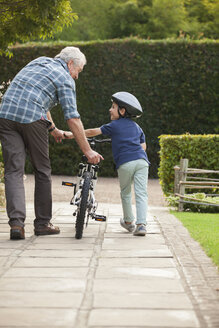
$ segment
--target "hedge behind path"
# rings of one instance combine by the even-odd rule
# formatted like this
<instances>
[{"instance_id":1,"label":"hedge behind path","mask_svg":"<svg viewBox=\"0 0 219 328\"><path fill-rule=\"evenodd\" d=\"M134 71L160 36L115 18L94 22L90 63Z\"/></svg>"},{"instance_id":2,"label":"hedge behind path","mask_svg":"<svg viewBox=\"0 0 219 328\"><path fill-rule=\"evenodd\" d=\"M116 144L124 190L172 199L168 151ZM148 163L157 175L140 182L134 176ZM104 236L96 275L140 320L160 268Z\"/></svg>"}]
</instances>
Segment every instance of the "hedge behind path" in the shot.
<instances>
[{"instance_id":1,"label":"hedge behind path","mask_svg":"<svg viewBox=\"0 0 219 328\"><path fill-rule=\"evenodd\" d=\"M150 177L156 177L159 163L159 145L158 136L165 134L182 134L188 132L192 134L212 134L219 132L218 115L218 92L219 88L218 63L219 43L215 42L149 41L134 39L127 39L123 40L114 40L77 43L34 44L23 47L13 48L14 55L11 59L0 57L1 75L1 82L12 78L23 66L36 57L44 55L53 57L64 47L68 45L79 46L86 56L88 62L76 83L78 108L85 128L97 127L109 121L108 110L111 104L111 95L118 91L127 91L132 93L139 99L144 111L142 118L138 119L138 123L143 129L146 135L148 156L151 162ZM50 152L53 174L72 174L72 164L80 159L81 154L74 141L65 141L60 146L51 141ZM105 161L102 167L101 175L114 175L110 146L104 146ZM67 128L60 107L58 110L52 109L52 115L58 127L62 129Z\"/></svg>"}]
</instances>

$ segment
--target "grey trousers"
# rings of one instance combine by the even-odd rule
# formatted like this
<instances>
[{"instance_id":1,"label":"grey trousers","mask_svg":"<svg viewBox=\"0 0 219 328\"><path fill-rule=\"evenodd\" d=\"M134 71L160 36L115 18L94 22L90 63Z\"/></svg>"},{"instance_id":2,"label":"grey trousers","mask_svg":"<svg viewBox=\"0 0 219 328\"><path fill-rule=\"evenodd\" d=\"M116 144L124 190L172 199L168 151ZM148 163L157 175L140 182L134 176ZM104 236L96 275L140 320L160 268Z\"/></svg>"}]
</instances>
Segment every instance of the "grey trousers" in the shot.
<instances>
[{"instance_id":1,"label":"grey trousers","mask_svg":"<svg viewBox=\"0 0 219 328\"><path fill-rule=\"evenodd\" d=\"M132 208L132 194L131 189L133 181L134 183L135 196L136 208L136 224L147 224L147 218L148 196L147 190L148 178L148 163L143 159L139 159L133 161L127 162L121 165L118 169L118 175L120 184L121 196L123 210L124 220L130 222L134 221L135 219Z\"/></svg>"},{"instance_id":2,"label":"grey trousers","mask_svg":"<svg viewBox=\"0 0 219 328\"><path fill-rule=\"evenodd\" d=\"M52 212L51 179L51 171L49 155L47 122L44 120L39 120L32 123L24 124L9 120L0 118L0 141L1 141L5 173L4 171L6 200L6 207L10 226L18 225L23 227L26 216L25 193L23 178L26 156L26 152L28 152L34 169L35 181L34 203L35 211L35 215L34 226L37 227L42 224L46 224L51 220Z\"/></svg>"}]
</instances>

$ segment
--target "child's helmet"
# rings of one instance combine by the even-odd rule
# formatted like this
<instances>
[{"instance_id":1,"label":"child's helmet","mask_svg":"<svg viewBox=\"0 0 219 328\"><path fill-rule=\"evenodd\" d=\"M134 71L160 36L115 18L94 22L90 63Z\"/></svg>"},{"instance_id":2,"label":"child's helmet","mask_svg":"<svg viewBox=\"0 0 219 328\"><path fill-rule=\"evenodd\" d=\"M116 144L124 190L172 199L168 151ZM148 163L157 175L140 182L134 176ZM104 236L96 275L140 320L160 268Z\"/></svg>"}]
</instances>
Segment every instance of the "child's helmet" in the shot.
<instances>
[{"instance_id":1,"label":"child's helmet","mask_svg":"<svg viewBox=\"0 0 219 328\"><path fill-rule=\"evenodd\" d=\"M112 99L119 107L123 107L125 108L128 115L126 116L133 117L139 117L142 115L143 111L141 106L138 100L135 96L130 93L126 92L118 92L112 95Z\"/></svg>"}]
</instances>

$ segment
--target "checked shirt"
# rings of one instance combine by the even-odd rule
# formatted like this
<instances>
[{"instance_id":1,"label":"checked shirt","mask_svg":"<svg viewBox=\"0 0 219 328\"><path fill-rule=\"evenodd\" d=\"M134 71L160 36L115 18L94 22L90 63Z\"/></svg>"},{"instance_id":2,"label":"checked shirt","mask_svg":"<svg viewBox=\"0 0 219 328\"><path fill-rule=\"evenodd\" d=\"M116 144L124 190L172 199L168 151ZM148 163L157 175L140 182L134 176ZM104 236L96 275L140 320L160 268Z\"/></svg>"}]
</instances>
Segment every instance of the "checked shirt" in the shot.
<instances>
[{"instance_id":1,"label":"checked shirt","mask_svg":"<svg viewBox=\"0 0 219 328\"><path fill-rule=\"evenodd\" d=\"M21 123L30 123L41 119L42 117L47 120L47 112L59 102L63 110L65 119L67 120L71 118L79 118L80 116L77 110L76 97L76 91L75 82L70 75L67 65L63 60L59 58L39 57L28 64L18 73L12 81L3 98L0 107L0 117Z\"/></svg>"}]
</instances>

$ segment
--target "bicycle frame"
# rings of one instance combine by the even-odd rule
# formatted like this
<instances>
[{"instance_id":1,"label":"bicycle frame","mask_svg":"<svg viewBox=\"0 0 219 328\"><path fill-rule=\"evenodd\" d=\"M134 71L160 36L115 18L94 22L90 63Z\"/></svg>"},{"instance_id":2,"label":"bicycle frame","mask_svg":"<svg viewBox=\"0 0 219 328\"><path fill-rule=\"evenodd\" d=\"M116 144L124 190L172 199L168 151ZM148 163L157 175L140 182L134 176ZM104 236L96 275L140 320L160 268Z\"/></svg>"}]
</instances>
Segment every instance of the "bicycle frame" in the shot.
<instances>
[{"instance_id":1,"label":"bicycle frame","mask_svg":"<svg viewBox=\"0 0 219 328\"><path fill-rule=\"evenodd\" d=\"M70 202L71 205L75 205L76 207L75 211L73 212L73 216L77 216L76 221L76 238L78 239L82 238L84 221L86 215L86 220L85 224L88 225L89 217L98 221L106 221L106 217L102 215L97 215L96 212L98 204L95 198L95 189L98 177L99 165L95 164L88 163L86 158L83 154L82 161L79 165L79 170L77 178L77 183L66 182L62 182L62 185L74 187L74 191L73 196ZM111 139L102 139L88 138L88 142L89 142L92 149L95 150L97 143L111 142Z\"/></svg>"},{"instance_id":2,"label":"bicycle frame","mask_svg":"<svg viewBox=\"0 0 219 328\"><path fill-rule=\"evenodd\" d=\"M91 173L91 177L89 191L87 206L87 219L86 224L87 226L89 215L92 219L95 214L97 207L97 203L95 197L95 190L97 179L97 173L99 169L99 165L94 165L89 163L83 164L85 163L80 163L79 166L78 181L76 185L75 186L74 196L70 202L71 205L75 205L78 207L77 208L73 214L74 216L78 213L81 200L81 194L84 182L84 174L85 172L89 172Z\"/></svg>"}]
</instances>

